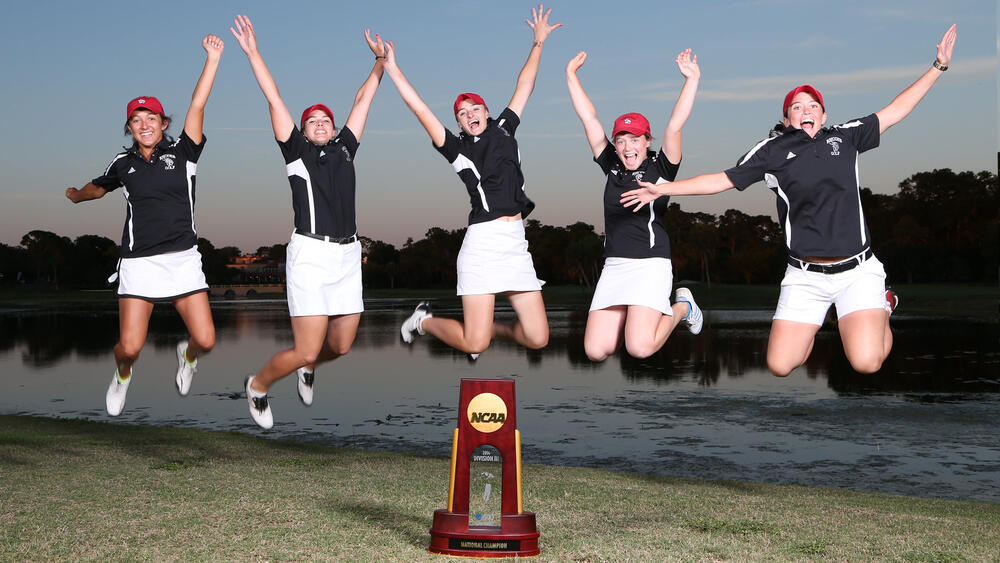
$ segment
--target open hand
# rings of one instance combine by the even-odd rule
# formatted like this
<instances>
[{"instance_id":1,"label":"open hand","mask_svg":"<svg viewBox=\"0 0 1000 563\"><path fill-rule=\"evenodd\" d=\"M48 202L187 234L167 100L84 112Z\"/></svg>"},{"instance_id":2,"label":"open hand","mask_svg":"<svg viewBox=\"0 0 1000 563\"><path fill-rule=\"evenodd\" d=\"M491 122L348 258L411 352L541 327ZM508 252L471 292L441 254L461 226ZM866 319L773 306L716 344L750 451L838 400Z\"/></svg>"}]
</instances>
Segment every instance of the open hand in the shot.
<instances>
[{"instance_id":1,"label":"open hand","mask_svg":"<svg viewBox=\"0 0 1000 563\"><path fill-rule=\"evenodd\" d=\"M545 11L543 5L539 4L538 9L532 8L532 19L525 19L529 26L533 29L535 41L542 43L546 40L551 31L564 25L560 23L553 25L548 24L549 15L551 14L552 8Z\"/></svg>"}]
</instances>

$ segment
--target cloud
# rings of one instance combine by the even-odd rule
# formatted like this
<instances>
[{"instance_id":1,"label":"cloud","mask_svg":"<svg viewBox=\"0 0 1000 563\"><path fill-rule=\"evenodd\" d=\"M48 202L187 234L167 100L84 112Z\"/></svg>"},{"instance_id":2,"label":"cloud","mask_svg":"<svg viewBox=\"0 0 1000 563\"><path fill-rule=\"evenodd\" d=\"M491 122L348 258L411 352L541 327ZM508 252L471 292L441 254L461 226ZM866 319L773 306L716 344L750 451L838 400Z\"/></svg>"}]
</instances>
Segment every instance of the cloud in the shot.
<instances>
[{"instance_id":1,"label":"cloud","mask_svg":"<svg viewBox=\"0 0 1000 563\"><path fill-rule=\"evenodd\" d=\"M920 76L928 67L923 64L867 69L852 72L752 78L740 78L705 81L697 94L698 100L743 101L774 100L783 96L791 86L804 83L816 85L825 94L845 95L880 91L887 88L902 90L901 83L907 85ZM966 61L956 60L946 76L949 82L987 79L996 76L997 57L986 57ZM645 100L670 101L675 100L679 90L665 90L666 82L657 82L637 89L634 97Z\"/></svg>"}]
</instances>

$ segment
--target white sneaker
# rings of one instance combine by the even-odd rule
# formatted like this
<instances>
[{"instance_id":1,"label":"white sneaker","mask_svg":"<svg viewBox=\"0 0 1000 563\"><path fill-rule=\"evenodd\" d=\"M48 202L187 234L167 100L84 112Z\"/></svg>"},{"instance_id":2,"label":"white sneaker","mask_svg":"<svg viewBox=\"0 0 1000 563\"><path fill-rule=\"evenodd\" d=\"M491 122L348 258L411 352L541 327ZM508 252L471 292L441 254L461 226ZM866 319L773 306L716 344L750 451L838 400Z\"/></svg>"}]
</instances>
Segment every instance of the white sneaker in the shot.
<instances>
[{"instance_id":1,"label":"white sneaker","mask_svg":"<svg viewBox=\"0 0 1000 563\"><path fill-rule=\"evenodd\" d=\"M412 314L402 324L400 330L401 337L404 342L408 344L413 342L415 332L421 335L426 334L422 328L422 322L427 318L432 317L431 307L429 303L425 302L421 302L417 306Z\"/></svg>"},{"instance_id":2,"label":"white sneaker","mask_svg":"<svg viewBox=\"0 0 1000 563\"><path fill-rule=\"evenodd\" d=\"M182 341L177 344L176 349L178 364L175 380L175 384L178 392L181 396L187 396L190 389L194 374L197 370L197 359L190 363L186 358L186 353L188 345L188 341Z\"/></svg>"},{"instance_id":3,"label":"white sneaker","mask_svg":"<svg viewBox=\"0 0 1000 563\"><path fill-rule=\"evenodd\" d=\"M689 311L681 321L686 323L691 333L696 335L701 332L703 324L703 313L696 303L690 290L686 288L678 288L675 293L675 302L683 302L689 305Z\"/></svg>"},{"instance_id":4,"label":"white sneaker","mask_svg":"<svg viewBox=\"0 0 1000 563\"><path fill-rule=\"evenodd\" d=\"M253 396L251 389L251 384L255 376L249 374L245 379L244 385L249 407L251 417L257 425L264 429L270 429L273 425L273 419L271 410L268 404L268 399L267 395L258 398Z\"/></svg>"},{"instance_id":5,"label":"white sneaker","mask_svg":"<svg viewBox=\"0 0 1000 563\"><path fill-rule=\"evenodd\" d=\"M472 363L476 362L480 356L480 354L478 353L471 353L467 354L467 359Z\"/></svg>"},{"instance_id":6,"label":"white sneaker","mask_svg":"<svg viewBox=\"0 0 1000 563\"><path fill-rule=\"evenodd\" d=\"M107 411L110 416L118 416L123 409L125 403L127 392L131 379L131 374L124 382L120 382L118 376L118 371L116 370L111 383L106 394L106 407Z\"/></svg>"},{"instance_id":7,"label":"white sneaker","mask_svg":"<svg viewBox=\"0 0 1000 563\"><path fill-rule=\"evenodd\" d=\"M297 389L300 400L304 405L309 406L313 403L313 394L314 372L307 371L305 367L297 369Z\"/></svg>"}]
</instances>

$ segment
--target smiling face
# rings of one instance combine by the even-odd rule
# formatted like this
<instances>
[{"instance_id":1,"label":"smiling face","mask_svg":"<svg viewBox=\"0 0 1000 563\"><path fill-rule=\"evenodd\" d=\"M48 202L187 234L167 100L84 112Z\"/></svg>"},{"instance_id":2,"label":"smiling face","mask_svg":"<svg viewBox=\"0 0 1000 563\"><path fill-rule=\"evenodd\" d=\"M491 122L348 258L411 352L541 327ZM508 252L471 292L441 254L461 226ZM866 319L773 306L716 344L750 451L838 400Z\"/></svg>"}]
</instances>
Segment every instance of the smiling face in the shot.
<instances>
[{"instance_id":1,"label":"smiling face","mask_svg":"<svg viewBox=\"0 0 1000 563\"><path fill-rule=\"evenodd\" d=\"M456 120L465 133L472 136L478 136L485 130L489 116L489 112L485 106L481 104L476 104L472 100L466 99L461 102L456 113Z\"/></svg>"},{"instance_id":2,"label":"smiling face","mask_svg":"<svg viewBox=\"0 0 1000 563\"><path fill-rule=\"evenodd\" d=\"M304 122L303 133L306 138L315 145L322 146L327 144L336 134L333 122L329 115L320 109L314 109L306 118Z\"/></svg>"},{"instance_id":3,"label":"smiling face","mask_svg":"<svg viewBox=\"0 0 1000 563\"><path fill-rule=\"evenodd\" d=\"M614 137L614 144L616 152L621 161L627 170L632 171L636 170L645 159L648 150L651 144L651 139L645 135L635 135L631 133L621 133Z\"/></svg>"},{"instance_id":4,"label":"smiling face","mask_svg":"<svg viewBox=\"0 0 1000 563\"><path fill-rule=\"evenodd\" d=\"M783 123L804 131L811 137L815 137L816 133L826 123L827 115L821 103L811 94L803 91L795 95L788 107Z\"/></svg>"},{"instance_id":5,"label":"smiling face","mask_svg":"<svg viewBox=\"0 0 1000 563\"><path fill-rule=\"evenodd\" d=\"M128 129L131 134L140 148L150 151L163 139L165 131L170 121L165 121L161 116L146 109L141 108L134 111L131 115L128 122Z\"/></svg>"}]
</instances>

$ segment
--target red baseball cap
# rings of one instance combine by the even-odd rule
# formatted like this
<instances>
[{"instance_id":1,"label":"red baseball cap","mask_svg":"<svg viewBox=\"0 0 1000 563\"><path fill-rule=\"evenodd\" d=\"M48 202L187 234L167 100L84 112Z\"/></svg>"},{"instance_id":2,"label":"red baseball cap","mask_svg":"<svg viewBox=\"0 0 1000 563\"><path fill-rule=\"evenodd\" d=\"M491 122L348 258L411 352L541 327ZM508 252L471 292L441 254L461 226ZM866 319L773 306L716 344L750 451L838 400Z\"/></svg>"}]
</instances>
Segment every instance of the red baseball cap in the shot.
<instances>
[{"instance_id":1,"label":"red baseball cap","mask_svg":"<svg viewBox=\"0 0 1000 563\"><path fill-rule=\"evenodd\" d=\"M819 102L825 113L825 105L821 93L811 85L803 84L790 91L785 97L782 110L782 115L787 117L787 109L791 104L794 97L801 92L805 92L811 95L815 100Z\"/></svg>"},{"instance_id":2,"label":"red baseball cap","mask_svg":"<svg viewBox=\"0 0 1000 563\"><path fill-rule=\"evenodd\" d=\"M460 104L465 100L471 100L475 104L481 105L488 111L489 111L482 97L477 94L473 93L463 93L459 94L454 104L454 115L458 113Z\"/></svg>"},{"instance_id":3,"label":"red baseball cap","mask_svg":"<svg viewBox=\"0 0 1000 563\"><path fill-rule=\"evenodd\" d=\"M150 96L140 96L128 102L126 109L126 119L129 119L134 111L138 109L146 109L151 112L160 115L164 114L163 107L157 98Z\"/></svg>"},{"instance_id":4,"label":"red baseball cap","mask_svg":"<svg viewBox=\"0 0 1000 563\"><path fill-rule=\"evenodd\" d=\"M336 127L332 111L324 104L315 104L305 109L302 114L300 122L300 130L305 128L304 127L306 120L311 113L316 110L320 110L329 116L334 128Z\"/></svg>"},{"instance_id":5,"label":"red baseball cap","mask_svg":"<svg viewBox=\"0 0 1000 563\"><path fill-rule=\"evenodd\" d=\"M612 138L622 133L630 133L638 136L647 135L651 136L649 122L642 114L632 112L624 114L616 119L614 123Z\"/></svg>"}]
</instances>

